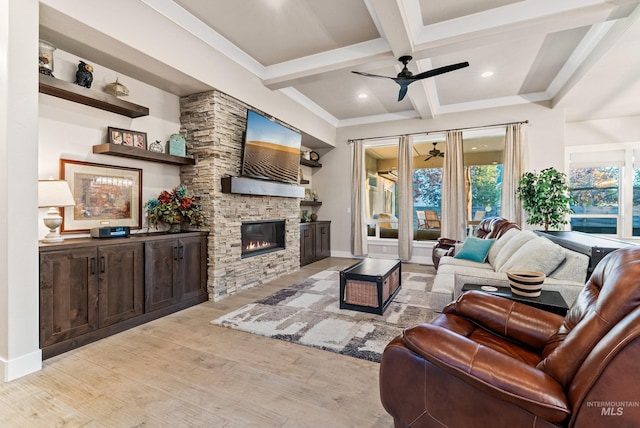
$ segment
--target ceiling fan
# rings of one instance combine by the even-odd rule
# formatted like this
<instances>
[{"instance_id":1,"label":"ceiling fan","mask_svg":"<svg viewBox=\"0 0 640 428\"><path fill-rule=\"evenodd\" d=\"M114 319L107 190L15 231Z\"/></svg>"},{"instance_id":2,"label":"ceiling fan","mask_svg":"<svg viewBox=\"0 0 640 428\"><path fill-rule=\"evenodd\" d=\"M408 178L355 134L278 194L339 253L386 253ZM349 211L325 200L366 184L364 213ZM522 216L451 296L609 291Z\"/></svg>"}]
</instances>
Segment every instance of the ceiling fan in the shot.
<instances>
[{"instance_id":1,"label":"ceiling fan","mask_svg":"<svg viewBox=\"0 0 640 428\"><path fill-rule=\"evenodd\" d=\"M400 87L398 101L404 100L403 99L407 93L408 85L416 81L446 73L469 66L469 62L464 62L450 65L434 69L418 74L414 76L413 74L407 67L408 62L412 60L412 56L401 56L398 60L403 63L404 66L400 73L398 73L397 77L393 77L377 75L358 71L351 71L353 73L369 77L386 78L394 80Z\"/></svg>"},{"instance_id":2,"label":"ceiling fan","mask_svg":"<svg viewBox=\"0 0 640 428\"><path fill-rule=\"evenodd\" d=\"M434 142L433 144L434 148L428 152L429 154L429 156L424 160L427 161L433 158L440 157L444 157L445 153L441 151L436 148L437 143Z\"/></svg>"}]
</instances>

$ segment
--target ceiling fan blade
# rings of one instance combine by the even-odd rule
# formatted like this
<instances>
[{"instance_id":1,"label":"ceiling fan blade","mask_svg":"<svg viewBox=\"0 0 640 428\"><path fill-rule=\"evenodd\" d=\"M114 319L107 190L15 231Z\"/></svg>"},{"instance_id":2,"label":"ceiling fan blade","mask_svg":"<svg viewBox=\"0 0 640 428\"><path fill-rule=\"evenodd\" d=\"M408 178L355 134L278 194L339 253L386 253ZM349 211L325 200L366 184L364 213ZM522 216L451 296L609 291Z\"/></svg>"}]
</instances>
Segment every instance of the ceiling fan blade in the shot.
<instances>
[{"instance_id":1,"label":"ceiling fan blade","mask_svg":"<svg viewBox=\"0 0 640 428\"><path fill-rule=\"evenodd\" d=\"M461 62L463 63L458 63L434 69L418 74L412 77L413 80L418 80L435 76L470 66L468 62Z\"/></svg>"},{"instance_id":2,"label":"ceiling fan blade","mask_svg":"<svg viewBox=\"0 0 640 428\"><path fill-rule=\"evenodd\" d=\"M352 71L352 73L368 77L372 77L390 79L396 79L393 77L377 75L363 72L356 71Z\"/></svg>"},{"instance_id":3,"label":"ceiling fan blade","mask_svg":"<svg viewBox=\"0 0 640 428\"><path fill-rule=\"evenodd\" d=\"M400 89L398 97L398 102L402 101L404 98L406 94L408 89L408 85L402 85L401 83L400 88Z\"/></svg>"}]
</instances>

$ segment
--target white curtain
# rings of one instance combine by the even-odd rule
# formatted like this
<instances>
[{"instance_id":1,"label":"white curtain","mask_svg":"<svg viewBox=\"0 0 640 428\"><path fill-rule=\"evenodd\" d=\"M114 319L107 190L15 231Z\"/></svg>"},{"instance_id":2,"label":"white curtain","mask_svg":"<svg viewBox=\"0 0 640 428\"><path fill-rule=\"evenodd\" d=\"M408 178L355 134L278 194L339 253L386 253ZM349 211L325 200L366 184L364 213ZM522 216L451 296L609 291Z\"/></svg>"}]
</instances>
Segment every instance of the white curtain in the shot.
<instances>
[{"instance_id":1,"label":"white curtain","mask_svg":"<svg viewBox=\"0 0 640 428\"><path fill-rule=\"evenodd\" d=\"M414 224L413 171L413 149L412 138L408 136L401 136L399 141L398 152L398 177L397 181L398 201L398 248L399 258L404 261L408 261L412 258Z\"/></svg>"},{"instance_id":2,"label":"white curtain","mask_svg":"<svg viewBox=\"0 0 640 428\"><path fill-rule=\"evenodd\" d=\"M461 131L447 131L442 183L441 220L441 236L461 241L465 239L466 233L466 206L464 168L463 159L463 139Z\"/></svg>"},{"instance_id":3,"label":"white curtain","mask_svg":"<svg viewBox=\"0 0 640 428\"><path fill-rule=\"evenodd\" d=\"M501 216L523 227L523 214L520 200L516 196L516 190L519 184L519 181L524 171L524 166L525 128L524 124L512 124L506 126L506 131L505 146L503 164L503 173L501 195Z\"/></svg>"},{"instance_id":4,"label":"white curtain","mask_svg":"<svg viewBox=\"0 0 640 428\"><path fill-rule=\"evenodd\" d=\"M366 213L366 173L364 155L364 146L362 140L357 140L352 143L351 152L352 163L351 182L352 195L351 204L351 251L354 256L368 256L368 251Z\"/></svg>"}]
</instances>

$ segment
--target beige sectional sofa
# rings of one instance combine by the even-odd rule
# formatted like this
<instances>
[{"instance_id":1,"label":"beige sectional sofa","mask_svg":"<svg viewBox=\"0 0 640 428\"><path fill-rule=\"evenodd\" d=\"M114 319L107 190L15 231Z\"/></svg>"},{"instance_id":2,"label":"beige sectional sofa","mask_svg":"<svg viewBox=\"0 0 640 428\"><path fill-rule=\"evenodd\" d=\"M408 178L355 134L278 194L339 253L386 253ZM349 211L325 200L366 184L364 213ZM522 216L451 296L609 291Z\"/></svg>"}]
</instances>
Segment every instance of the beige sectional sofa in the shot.
<instances>
[{"instance_id":1,"label":"beige sectional sofa","mask_svg":"<svg viewBox=\"0 0 640 428\"><path fill-rule=\"evenodd\" d=\"M449 303L458 297L464 284L474 284L500 286L508 286L506 271L515 270L540 271L547 276L543 285L543 290L554 290L560 292L567 304L571 306L585 283L589 260L587 256L562 247L548 239L528 230L511 229L494 241L489 250L485 262L478 262L447 255L441 258L431 293L431 307L439 312Z\"/></svg>"}]
</instances>

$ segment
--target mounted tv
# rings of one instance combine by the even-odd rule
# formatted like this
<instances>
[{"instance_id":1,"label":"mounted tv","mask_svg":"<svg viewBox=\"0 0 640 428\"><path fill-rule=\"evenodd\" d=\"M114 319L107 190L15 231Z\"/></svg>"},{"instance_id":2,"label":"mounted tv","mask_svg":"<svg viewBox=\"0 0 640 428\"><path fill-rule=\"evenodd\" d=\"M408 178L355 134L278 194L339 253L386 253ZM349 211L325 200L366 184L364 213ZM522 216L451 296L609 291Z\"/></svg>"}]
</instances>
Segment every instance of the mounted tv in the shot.
<instances>
[{"instance_id":1,"label":"mounted tv","mask_svg":"<svg viewBox=\"0 0 640 428\"><path fill-rule=\"evenodd\" d=\"M247 110L247 122L243 150L243 158L241 175L247 177L298 184L301 140L301 134L273 121L255 111Z\"/></svg>"}]
</instances>

